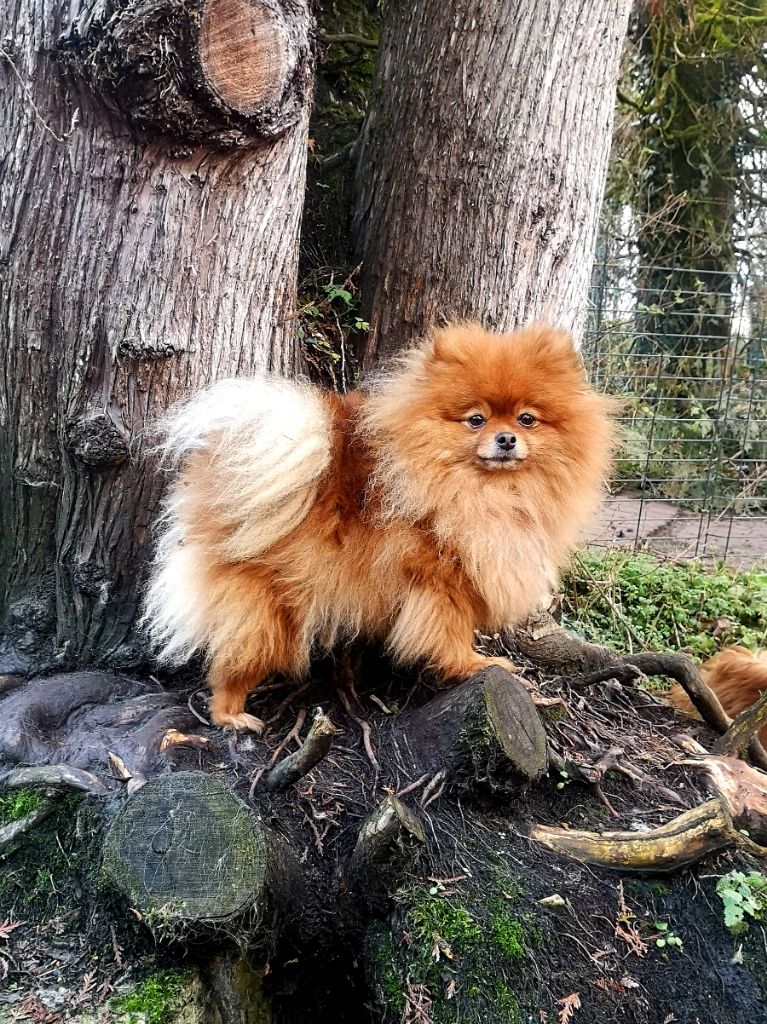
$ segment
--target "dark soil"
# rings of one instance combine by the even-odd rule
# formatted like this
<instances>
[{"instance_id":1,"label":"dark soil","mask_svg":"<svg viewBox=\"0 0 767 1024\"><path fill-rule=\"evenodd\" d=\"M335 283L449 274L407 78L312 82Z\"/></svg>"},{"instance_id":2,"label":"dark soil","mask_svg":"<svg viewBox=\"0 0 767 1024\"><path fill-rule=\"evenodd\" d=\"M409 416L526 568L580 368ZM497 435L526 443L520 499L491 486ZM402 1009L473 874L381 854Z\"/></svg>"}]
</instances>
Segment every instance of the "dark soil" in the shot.
<instances>
[{"instance_id":1,"label":"dark soil","mask_svg":"<svg viewBox=\"0 0 767 1024\"><path fill-rule=\"evenodd\" d=\"M581 1005L572 1015L573 1024L624 1021L639 1024L738 1024L766 1019L767 939L759 922L735 939L725 928L715 878L746 861L738 855L719 856L670 878L641 880L598 871L554 857L526 838L531 822L595 829L648 829L705 800L703 785L690 768L675 764L683 755L674 738L682 728L712 738L645 691L608 682L581 693L527 670L543 698L563 697L542 710L548 734L573 765L593 766L611 745L620 745L618 764L593 788L554 773L512 800L490 791L445 795L421 807L423 784L402 797L424 824L427 849L384 916L371 922L347 892L345 869L363 819L388 792L398 793L418 779L413 752L390 746L389 712L415 707L433 695L427 682L397 675L373 652L354 665L319 664L313 685L297 689L278 682L251 701L251 711L268 719L266 737L228 736L195 720L194 733L209 741L205 747L173 746L145 771L205 770L225 781L292 847L308 877L314 940L308 949L289 933L269 963L264 987L274 1000L275 1020L287 1024L313 1019L359 1024L367 1019L418 1024L556 1022L575 992ZM59 1024L82 1006L104 1005L114 991L162 965L206 964L237 935L187 949L155 947L147 927L104 886L97 867L102 822L125 797L125 782L115 777L93 744L67 744L67 730L88 728L89 713L105 715L103 703L63 719L47 747L47 760L57 760L57 743L83 751L84 763L111 787L108 799L67 797L60 810L0 861L0 920L19 925L0 938L0 1019ZM293 738L277 752L303 712L307 721L319 703L339 728L331 753L310 775L282 794L269 795L260 780L271 759L295 748ZM357 718L369 721L380 770L373 770L363 747L361 730L339 703L334 687L348 676L366 681L346 694ZM12 705L26 686L0 697L0 754L10 749ZM162 690L188 719L190 707L205 717L204 692ZM129 769L133 738L127 729L118 752ZM680 937L682 945L656 946L665 933ZM639 783L623 770L641 773Z\"/></svg>"}]
</instances>

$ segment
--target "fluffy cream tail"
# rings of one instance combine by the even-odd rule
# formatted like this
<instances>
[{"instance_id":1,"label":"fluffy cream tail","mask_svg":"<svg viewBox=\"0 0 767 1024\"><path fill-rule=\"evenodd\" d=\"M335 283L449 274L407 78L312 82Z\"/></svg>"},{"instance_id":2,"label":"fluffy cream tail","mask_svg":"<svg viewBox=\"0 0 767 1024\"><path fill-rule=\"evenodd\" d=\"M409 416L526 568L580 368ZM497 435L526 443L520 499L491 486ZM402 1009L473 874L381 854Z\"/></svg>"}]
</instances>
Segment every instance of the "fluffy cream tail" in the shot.
<instances>
[{"instance_id":1,"label":"fluffy cream tail","mask_svg":"<svg viewBox=\"0 0 767 1024\"><path fill-rule=\"evenodd\" d=\"M162 662L179 665L205 646L215 618L214 597L208 584L212 566L254 560L300 524L315 501L321 478L331 463L332 425L330 412L320 393L309 385L267 376L222 381L172 409L159 425L165 466L181 470L166 496L155 559L151 571L142 622Z\"/></svg>"}]
</instances>

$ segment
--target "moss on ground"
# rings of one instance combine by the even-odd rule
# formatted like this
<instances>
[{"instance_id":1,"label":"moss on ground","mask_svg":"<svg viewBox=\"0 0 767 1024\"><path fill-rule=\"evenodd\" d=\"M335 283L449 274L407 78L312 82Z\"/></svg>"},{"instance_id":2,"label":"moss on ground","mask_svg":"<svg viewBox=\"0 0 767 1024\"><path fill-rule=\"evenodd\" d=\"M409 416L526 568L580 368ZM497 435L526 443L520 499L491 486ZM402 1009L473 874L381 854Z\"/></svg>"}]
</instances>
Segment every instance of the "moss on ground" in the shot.
<instances>
[{"instance_id":1,"label":"moss on ground","mask_svg":"<svg viewBox=\"0 0 767 1024\"><path fill-rule=\"evenodd\" d=\"M400 1020L408 993L426 992L431 1001L430 1014L434 1024L460 1024L481 1020L498 1024L520 1024L522 1018L514 981L523 970L530 951L541 945L542 935L534 910L515 906L523 894L519 882L497 867L480 890L475 889L470 900L439 886L415 886L399 893L397 918L401 923L402 940L399 944L391 931L379 929L372 944L374 980L391 1021Z\"/></svg>"},{"instance_id":2,"label":"moss on ground","mask_svg":"<svg viewBox=\"0 0 767 1024\"><path fill-rule=\"evenodd\" d=\"M143 980L132 993L112 1000L114 1009L126 1014L130 1024L171 1024L187 989L193 977L193 972L186 970L162 970L154 973Z\"/></svg>"},{"instance_id":3,"label":"moss on ground","mask_svg":"<svg viewBox=\"0 0 767 1024\"><path fill-rule=\"evenodd\" d=\"M0 905L6 913L12 911L16 918L35 916L40 913L51 914L68 902L79 889L78 878L88 866L93 856L89 841L88 815L81 814L81 798L77 795L67 795L60 800L53 814L31 831L23 835L7 853L0 876ZM37 793L21 790L14 797L23 796L23 800L13 803L6 812L21 817L39 804L40 799Z\"/></svg>"},{"instance_id":4,"label":"moss on ground","mask_svg":"<svg viewBox=\"0 0 767 1024\"><path fill-rule=\"evenodd\" d=\"M42 795L37 791L29 789L20 789L0 796L0 826L6 824L20 820L33 811L41 807L44 802Z\"/></svg>"}]
</instances>

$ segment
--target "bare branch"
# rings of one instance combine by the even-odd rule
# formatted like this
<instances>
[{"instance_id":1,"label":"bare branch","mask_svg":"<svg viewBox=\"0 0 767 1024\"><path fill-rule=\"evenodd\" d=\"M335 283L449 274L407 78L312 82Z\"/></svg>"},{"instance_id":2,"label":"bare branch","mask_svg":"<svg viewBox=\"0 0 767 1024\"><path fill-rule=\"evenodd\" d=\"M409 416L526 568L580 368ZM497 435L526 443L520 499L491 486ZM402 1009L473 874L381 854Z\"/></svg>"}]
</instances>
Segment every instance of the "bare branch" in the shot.
<instances>
[{"instance_id":1,"label":"bare branch","mask_svg":"<svg viewBox=\"0 0 767 1024\"><path fill-rule=\"evenodd\" d=\"M337 730L329 718L318 707L308 734L301 747L278 763L266 776L266 787L271 792L286 788L307 774L328 752Z\"/></svg>"},{"instance_id":2,"label":"bare branch","mask_svg":"<svg viewBox=\"0 0 767 1024\"><path fill-rule=\"evenodd\" d=\"M337 33L335 34L321 33L319 37L322 42L328 44L351 44L374 49L378 49L378 39L366 37L353 33Z\"/></svg>"},{"instance_id":3,"label":"bare branch","mask_svg":"<svg viewBox=\"0 0 767 1024\"><path fill-rule=\"evenodd\" d=\"M736 754L749 744L751 739L767 721L767 690L764 690L756 702L737 716L727 730L714 745L714 753L727 755Z\"/></svg>"},{"instance_id":4,"label":"bare branch","mask_svg":"<svg viewBox=\"0 0 767 1024\"><path fill-rule=\"evenodd\" d=\"M665 824L647 833L627 832L597 833L535 825L529 836L553 852L592 865L629 872L672 872L692 863L709 853L735 846L745 847L753 855L766 856L767 849L759 846L738 831L722 801L716 798L677 816Z\"/></svg>"}]
</instances>

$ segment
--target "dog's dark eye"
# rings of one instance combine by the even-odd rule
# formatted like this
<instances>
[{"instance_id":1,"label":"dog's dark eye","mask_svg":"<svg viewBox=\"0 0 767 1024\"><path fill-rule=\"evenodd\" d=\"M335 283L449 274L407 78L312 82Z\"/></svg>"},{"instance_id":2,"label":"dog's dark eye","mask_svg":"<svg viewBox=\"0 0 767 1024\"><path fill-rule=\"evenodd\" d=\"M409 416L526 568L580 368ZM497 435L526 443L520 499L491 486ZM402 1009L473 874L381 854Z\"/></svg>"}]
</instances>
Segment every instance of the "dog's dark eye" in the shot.
<instances>
[{"instance_id":1,"label":"dog's dark eye","mask_svg":"<svg viewBox=\"0 0 767 1024\"><path fill-rule=\"evenodd\" d=\"M536 418L532 414L528 412L522 412L518 417L518 422L525 427L529 427L533 426L536 422Z\"/></svg>"},{"instance_id":2,"label":"dog's dark eye","mask_svg":"<svg viewBox=\"0 0 767 1024\"><path fill-rule=\"evenodd\" d=\"M477 429L483 426L487 422L484 416L480 414L474 414L469 416L467 420L468 424L473 428Z\"/></svg>"}]
</instances>

